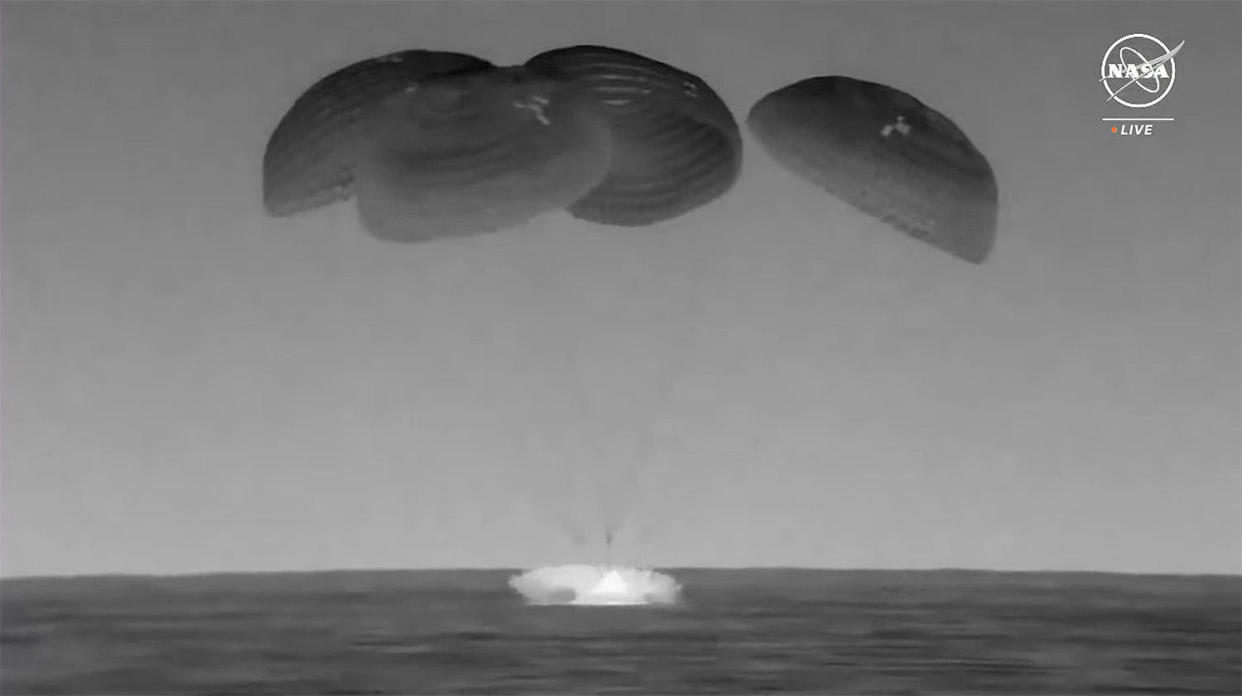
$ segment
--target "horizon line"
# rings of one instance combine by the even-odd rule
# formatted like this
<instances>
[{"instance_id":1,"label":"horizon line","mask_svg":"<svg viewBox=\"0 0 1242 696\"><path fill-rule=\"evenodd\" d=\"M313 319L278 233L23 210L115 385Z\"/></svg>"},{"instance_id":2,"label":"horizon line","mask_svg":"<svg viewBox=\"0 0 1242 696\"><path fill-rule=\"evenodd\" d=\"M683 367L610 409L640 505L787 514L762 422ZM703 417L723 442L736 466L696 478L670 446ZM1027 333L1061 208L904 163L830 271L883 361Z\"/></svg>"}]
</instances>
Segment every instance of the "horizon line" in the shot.
<instances>
[{"instance_id":1,"label":"horizon line","mask_svg":"<svg viewBox=\"0 0 1242 696\"><path fill-rule=\"evenodd\" d=\"M1081 569L1011 569L975 568L950 566L921 568L880 567L844 567L781 565L718 566L714 565L662 566L633 565L628 567L648 568L671 572L698 571L790 571L809 572L925 573L1028 574L1057 575L1113 575L1191 578L1195 577L1242 578L1242 572L1212 571L1183 572ZM344 568L275 570L220 570L161 573L125 572L97 572L62 574L0 575L0 582L12 581L96 579L164 579L254 575L298 575L368 573L523 572L539 568L567 565L594 565L587 563L558 563L528 567L508 566L464 566Z\"/></svg>"}]
</instances>

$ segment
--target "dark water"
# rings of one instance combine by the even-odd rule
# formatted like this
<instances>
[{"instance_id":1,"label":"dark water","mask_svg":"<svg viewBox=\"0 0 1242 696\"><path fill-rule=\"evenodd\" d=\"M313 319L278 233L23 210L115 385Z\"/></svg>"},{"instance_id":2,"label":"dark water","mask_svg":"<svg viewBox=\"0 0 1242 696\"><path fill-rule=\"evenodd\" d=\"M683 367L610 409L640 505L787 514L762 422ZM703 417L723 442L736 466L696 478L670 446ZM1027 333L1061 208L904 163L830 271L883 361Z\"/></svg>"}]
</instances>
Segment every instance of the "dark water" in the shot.
<instances>
[{"instance_id":1,"label":"dark water","mask_svg":"<svg viewBox=\"0 0 1242 696\"><path fill-rule=\"evenodd\" d=\"M1242 578L939 572L732 570L673 571L687 587L686 603L674 608L616 608L527 607L504 586L507 573L487 571L377 572L3 581L0 683L3 693L214 693L245 694L376 693L930 693L1241 693L1242 689Z\"/></svg>"}]
</instances>

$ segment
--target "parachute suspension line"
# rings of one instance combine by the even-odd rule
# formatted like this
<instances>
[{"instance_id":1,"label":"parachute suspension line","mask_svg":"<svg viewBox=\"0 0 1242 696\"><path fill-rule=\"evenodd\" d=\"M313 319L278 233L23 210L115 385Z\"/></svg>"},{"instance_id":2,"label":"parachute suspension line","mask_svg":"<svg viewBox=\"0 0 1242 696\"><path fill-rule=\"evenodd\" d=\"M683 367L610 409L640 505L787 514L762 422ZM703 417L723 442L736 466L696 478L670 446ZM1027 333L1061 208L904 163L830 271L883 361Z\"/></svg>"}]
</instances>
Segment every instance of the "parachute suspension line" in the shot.
<instances>
[{"instance_id":1,"label":"parachute suspension line","mask_svg":"<svg viewBox=\"0 0 1242 696\"><path fill-rule=\"evenodd\" d=\"M646 346L636 349L631 345L627 350L635 352L620 356L623 361L637 365L643 354L657 356L655 370L647 369L641 377L632 376L640 386L637 394L629 393L619 425L624 430L614 434L609 443L620 458L611 463L611 475L595 479L595 491L601 514L607 554L610 558L613 539L624 525L637 496L642 472L646 469L652 454L651 441L657 410L665 401L663 388L669 356L660 356L663 346ZM661 243L662 238L641 236L634 240L637 246L625 283L639 287L657 287L662 274L653 266L648 245ZM649 335L660 335L663 322L649 323L653 310L648 307L641 307L642 323Z\"/></svg>"},{"instance_id":2,"label":"parachute suspension line","mask_svg":"<svg viewBox=\"0 0 1242 696\"><path fill-rule=\"evenodd\" d=\"M592 536L590 520L582 516L580 463L583 455L581 418L592 410L582 386L581 349L574 331L565 336L564 326L557 326L557 318L566 315L556 305L562 298L572 297L573 283L572 267L553 249L531 255L527 273L533 292L527 299L540 311L520 322L517 347L518 359L514 366L519 385L526 391L522 400L553 410L523 426L521 446L531 461L526 469L535 477L531 498L545 522L568 534L576 548L581 548Z\"/></svg>"},{"instance_id":3,"label":"parachute suspension line","mask_svg":"<svg viewBox=\"0 0 1242 696\"><path fill-rule=\"evenodd\" d=\"M632 404L638 408L625 424L633 430L624 435L626 460L617 468L621 478L613 476L611 481L597 477L593 487L602 517L603 530L609 554L617 535L632 519L633 508L648 483L651 466L659 459L676 459L676 447L660 446L675 444L670 425L675 415L674 401L682 376L693 364L703 325L703 312L709 296L705 281L717 275L718 259L729 247L716 239L704 239L691 234L686 229L662 230L652 237L640 237L637 273L648 276L631 279L643 286L658 289L663 300L658 306L642 309L658 343L646 346L644 353L658 356L653 367L641 381L651 386ZM662 504L654 517L648 509L642 518L645 522L636 530L639 546L645 546L670 513Z\"/></svg>"},{"instance_id":4,"label":"parachute suspension line","mask_svg":"<svg viewBox=\"0 0 1242 696\"><path fill-rule=\"evenodd\" d=\"M544 355L553 356L540 391L547 400L565 409L553 437L561 447L551 454L557 461L554 470L563 484L558 503L570 521L576 541L581 545L601 518L608 538L615 534L619 521L608 503L608 488L613 482L600 475L599 466L613 464L610 438L616 426L608 417L608 397L594 381L600 371L590 358L595 357L595 348L587 339L590 333L575 327L598 310L588 303L584 306L570 306L566 312L543 312L543 316L567 319L570 326L551 326L537 334L544 340L532 341ZM555 306L556 301L573 300L579 295L574 281L584 279L565 270L573 267L553 254L542 258L537 276L543 291L552 295L540 299L543 306ZM595 503L593 513L589 510L592 497Z\"/></svg>"},{"instance_id":5,"label":"parachute suspension line","mask_svg":"<svg viewBox=\"0 0 1242 696\"><path fill-rule=\"evenodd\" d=\"M678 438L672 437L673 403L681 380L694 365L705 322L704 314L711 294L706 286L707 281L720 275L718 271L721 261L727 258L730 248L727 237L717 236L707 239L690 234L685 229L670 232L669 244L677 244L679 255L666 248L656 249L657 258L686 258L682 276L689 282L679 297L682 313L672 337L671 357L661 366L657 400L662 412L651 414L655 425L648 431L644 447L647 456L643 460L644 466L659 456L674 460L684 455ZM649 543L674 513L667 502L644 515L636 530L635 540L640 548ZM642 479L649 472L642 470L636 475ZM660 448L656 440L662 441L665 446Z\"/></svg>"},{"instance_id":6,"label":"parachute suspension line","mask_svg":"<svg viewBox=\"0 0 1242 696\"><path fill-rule=\"evenodd\" d=\"M534 483L537 490L546 491L551 495L531 497L532 506L544 521L566 533L575 547L584 545L587 535L586 530L575 514L571 502L573 498L572 480L567 479L558 471L553 471L552 481L543 480L546 476L541 476ZM564 447L557 448L551 445L547 436L536 428L523 428L520 440L521 449L532 461L523 468L527 471L546 472L545 461L549 458L565 460Z\"/></svg>"},{"instance_id":7,"label":"parachute suspension line","mask_svg":"<svg viewBox=\"0 0 1242 696\"><path fill-rule=\"evenodd\" d=\"M587 370L583 363L583 346L577 337L579 332L573 331L569 341L562 341L566 350L557 362L556 369L565 379L555 381L553 400L565 404L568 410L565 417L578 419L578 423L564 422L559 432L563 446L559 452L557 469L567 484L569 495L565 496L567 506L574 525L585 538L593 520L581 519L581 510L574 510L573 500L581 500L581 491L594 477L584 476L583 460L592 456L590 443L601 417L598 407L592 402L589 386L586 381ZM563 296L566 277L562 276L557 278L563 289L556 295ZM551 336L556 332L547 332Z\"/></svg>"}]
</instances>

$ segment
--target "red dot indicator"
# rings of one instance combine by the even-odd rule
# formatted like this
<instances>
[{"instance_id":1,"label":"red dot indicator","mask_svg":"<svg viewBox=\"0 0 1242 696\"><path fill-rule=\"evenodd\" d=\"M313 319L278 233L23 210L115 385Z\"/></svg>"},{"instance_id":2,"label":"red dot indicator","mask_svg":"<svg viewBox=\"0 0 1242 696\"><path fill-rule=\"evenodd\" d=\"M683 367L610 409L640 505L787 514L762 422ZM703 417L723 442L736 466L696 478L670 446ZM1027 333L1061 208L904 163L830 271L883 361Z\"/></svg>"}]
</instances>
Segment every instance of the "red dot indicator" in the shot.
<instances>
[{"instance_id":1,"label":"red dot indicator","mask_svg":"<svg viewBox=\"0 0 1242 696\"><path fill-rule=\"evenodd\" d=\"M1118 130L1116 126L1112 126L1111 130L1115 134Z\"/></svg>"}]
</instances>

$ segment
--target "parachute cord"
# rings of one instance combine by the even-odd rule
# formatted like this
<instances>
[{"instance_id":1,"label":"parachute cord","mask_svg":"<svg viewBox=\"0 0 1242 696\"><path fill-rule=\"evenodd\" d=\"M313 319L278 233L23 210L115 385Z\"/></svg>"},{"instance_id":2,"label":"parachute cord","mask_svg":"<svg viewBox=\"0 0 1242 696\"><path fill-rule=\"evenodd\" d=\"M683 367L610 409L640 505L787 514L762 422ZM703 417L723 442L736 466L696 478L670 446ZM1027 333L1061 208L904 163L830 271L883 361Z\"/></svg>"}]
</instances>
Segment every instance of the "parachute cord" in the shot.
<instances>
[{"instance_id":1,"label":"parachute cord","mask_svg":"<svg viewBox=\"0 0 1242 696\"><path fill-rule=\"evenodd\" d=\"M576 548L585 542L586 534L581 520L577 519L571 504L572 496L572 481L561 475L556 475L554 481L539 480L534 483L542 491L550 490L552 494L550 504L546 496L532 497L532 505L538 516L551 525L567 533ZM546 470L544 461L550 457L562 461L566 460L564 448L557 448L549 445L548 438L542 433L524 428L519 438L520 450L526 452L529 459L534 459L526 469L530 471L542 472Z\"/></svg>"},{"instance_id":2,"label":"parachute cord","mask_svg":"<svg viewBox=\"0 0 1242 696\"><path fill-rule=\"evenodd\" d=\"M554 429L547 422L524 425L520 442L532 464L528 469L536 475L534 501L540 516L569 535L576 547L583 546L588 535L585 522L574 505L581 482L576 465L582 458L581 429L567 425L561 417L555 417L558 427ZM521 340L515 372L524 379L530 380L525 398L530 401L541 402L561 412L560 416L582 415L593 410L581 385L580 346L574 345L574 340L557 340L558 333L554 327L541 326L538 321L521 329ZM571 276L566 272L567 265L554 254L540 251L533 259L530 275L535 292L531 299L542 309L572 290ZM539 312L538 318L554 316L558 313Z\"/></svg>"},{"instance_id":3,"label":"parachute cord","mask_svg":"<svg viewBox=\"0 0 1242 696\"><path fill-rule=\"evenodd\" d=\"M715 276L721 259L730 248L730 244L714 238L705 243L684 230L670 231L670 242L682 242L678 245L689 262L684 276L689 278L689 286L685 291L682 319L684 330L677 332L672 342L672 356L663 364L657 385L659 410L651 414L651 424L643 438L644 466L661 455L667 460L685 456L673 444L668 427L672 420L673 406L678 385L691 366L705 326L704 312L708 304L705 282ZM640 546L645 546L668 520L672 511L667 503L658 507L662 513L655 515L648 513L637 531L637 540ZM648 472L645 466L635 475L642 480ZM658 447L657 440L663 440L665 447ZM664 248L656 252L668 257ZM640 479L636 487L642 488Z\"/></svg>"},{"instance_id":4,"label":"parachute cord","mask_svg":"<svg viewBox=\"0 0 1242 696\"><path fill-rule=\"evenodd\" d=\"M523 443L536 459L555 458L558 462L535 461L537 472L559 471L558 482L588 483L594 490L608 556L656 459L678 459L677 449L660 445L673 442L674 400L683 376L692 365L704 326L703 313L708 301L706 282L715 275L723 249L719 233L704 236L681 226L654 230L653 236L638 235L639 248L623 252L632 261L630 284L651 289L663 285L663 300L652 300L657 306L621 305L622 313L637 310L656 339L630 356L622 353L608 354L612 346L603 346L603 358L650 359L640 383L654 378L656 383L622 395L605 394L588 379L592 354L583 330L557 331L558 327L536 325L525 331L521 358L515 367L524 376L536 377L530 397L568 408L558 429L541 432L552 425L532 426L541 433L527 433ZM553 307L563 298L574 299L573 266L554 253L538 255L531 269L537 292L533 298L542 308ZM554 504L540 508L545 516L568 517L560 525L578 540L586 529L576 515L568 514L576 495L556 495ZM588 302L571 313L541 311L538 317L562 317L575 324L586 318L575 315L599 310ZM619 424L605 418L617 408L626 415ZM661 524L651 519L645 526L653 533ZM622 474L624 480L602 475L610 470ZM556 485L556 491L582 490L576 487ZM662 504L660 518L671 514ZM590 472L590 482L576 474ZM628 402L619 404L609 398L625 398ZM550 447L548 440L555 440L558 447ZM617 350L634 350L628 345Z\"/></svg>"},{"instance_id":5,"label":"parachute cord","mask_svg":"<svg viewBox=\"0 0 1242 696\"><path fill-rule=\"evenodd\" d=\"M635 446L621 470L626 475L625 481L615 481L612 492L605 490L605 481L595 480L596 497L603 515L606 538L611 539L620 531L642 491L652 465L658 458L675 459L675 449L660 446L661 442L671 444L669 425L674 414L673 402L681 377L692 363L703 328L702 312L706 305L705 279L712 277L722 244L712 244L709 252L701 251L703 244L680 230L670 230L655 238L644 238L639 241L651 246L640 249L641 271L654 272L655 277L648 279L647 286L663 277L689 279L689 286L678 292L665 292L663 296L675 298L671 312L661 323L671 322L664 326L662 345L650 349L662 355L654 374L656 380L644 413L627 424L636 430L626 439ZM638 535L642 547L660 526L658 520L650 520L641 526ZM682 260L677 270L662 268L656 261L669 258ZM669 516L666 504L656 518ZM646 517L652 517L648 508ZM620 493L622 500L615 500Z\"/></svg>"}]
</instances>

